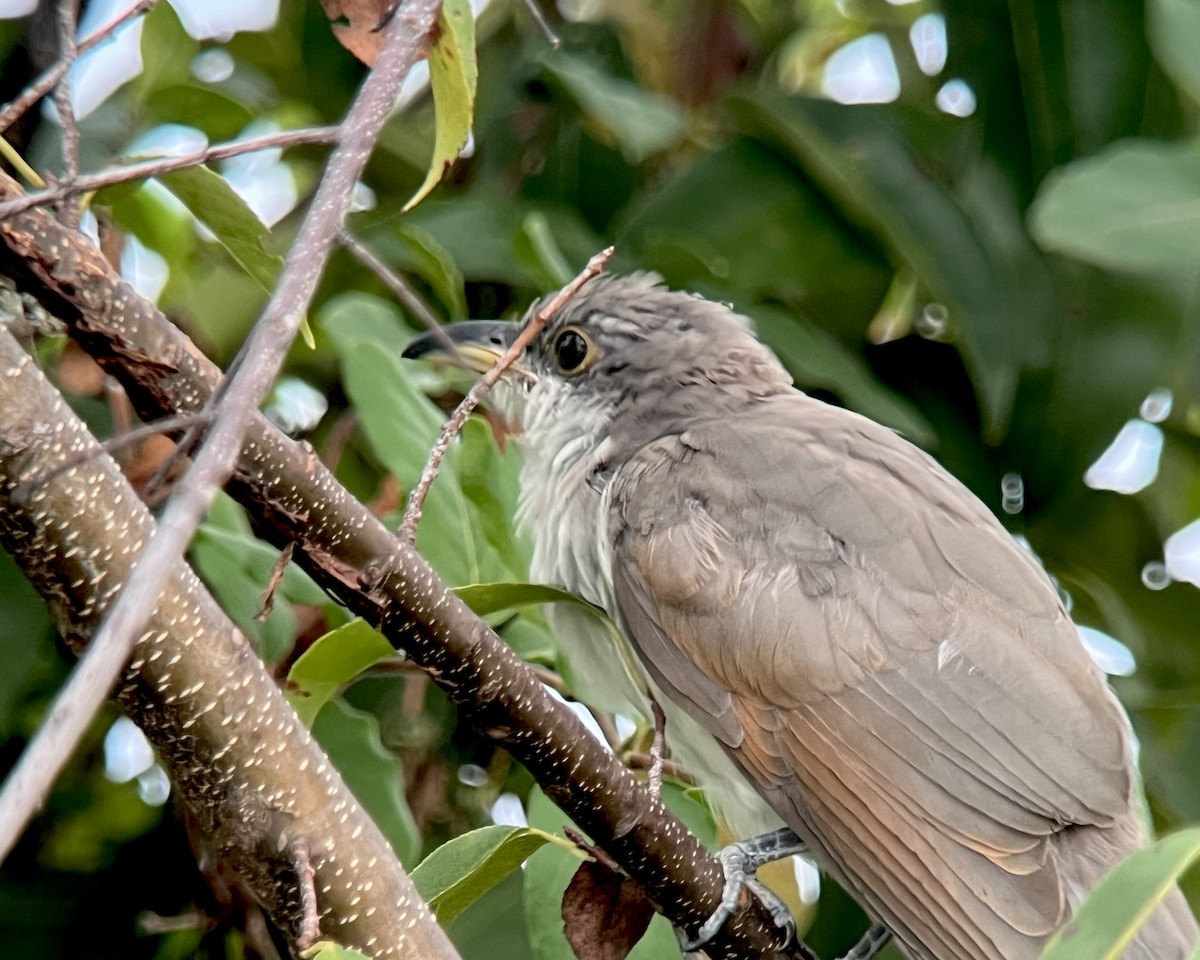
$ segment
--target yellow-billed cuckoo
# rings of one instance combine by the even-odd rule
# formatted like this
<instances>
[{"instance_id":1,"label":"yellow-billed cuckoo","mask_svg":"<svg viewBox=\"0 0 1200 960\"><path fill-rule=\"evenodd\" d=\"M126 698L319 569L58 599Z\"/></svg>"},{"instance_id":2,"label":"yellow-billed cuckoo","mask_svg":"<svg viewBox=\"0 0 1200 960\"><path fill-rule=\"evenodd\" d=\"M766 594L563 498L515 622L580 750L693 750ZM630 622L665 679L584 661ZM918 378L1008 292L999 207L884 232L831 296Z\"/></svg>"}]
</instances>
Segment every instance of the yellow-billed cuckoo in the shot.
<instances>
[{"instance_id":1,"label":"yellow-billed cuckoo","mask_svg":"<svg viewBox=\"0 0 1200 960\"><path fill-rule=\"evenodd\" d=\"M804 395L743 319L721 304L664 289L655 276L594 279L559 311L514 366L496 400L522 423L522 519L534 539L533 577L562 585L606 609L627 635L644 675L630 679L620 667L607 634L565 608L553 612L574 675L591 680L591 693L608 709L645 708L639 687L651 689L666 710L666 741L709 790L729 826L746 834L787 826L913 960L1032 960L1110 866L1144 843L1128 720L1086 650L1047 575L972 494L934 460L887 428ZM1197 937L1196 922L1175 890L1124 955L1127 960L1184 960ZM446 328L468 363L484 369L514 340L518 324L474 321ZM439 344L426 336L410 346L405 356L429 355ZM742 849L751 869L762 860L753 844Z\"/></svg>"}]
</instances>

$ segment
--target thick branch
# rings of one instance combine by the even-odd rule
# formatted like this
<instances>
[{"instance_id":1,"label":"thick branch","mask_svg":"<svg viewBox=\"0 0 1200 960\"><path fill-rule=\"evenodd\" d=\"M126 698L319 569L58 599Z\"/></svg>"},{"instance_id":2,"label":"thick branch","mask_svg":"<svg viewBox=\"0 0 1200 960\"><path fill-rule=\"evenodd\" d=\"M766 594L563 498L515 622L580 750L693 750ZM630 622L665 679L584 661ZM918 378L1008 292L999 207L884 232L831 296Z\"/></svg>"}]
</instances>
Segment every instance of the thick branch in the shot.
<instances>
[{"instance_id":1,"label":"thick branch","mask_svg":"<svg viewBox=\"0 0 1200 960\"><path fill-rule=\"evenodd\" d=\"M305 845L325 936L377 956L449 960L457 957L371 818L362 810L283 697L251 646L182 561L176 561L136 648L134 661L121 686L119 697L159 750L209 849L232 865L295 948L305 935L293 848ZM9 333L0 327L0 539L51 606L63 634L78 648L95 630L154 529L154 521L124 476Z\"/></svg>"},{"instance_id":2,"label":"thick branch","mask_svg":"<svg viewBox=\"0 0 1200 960\"><path fill-rule=\"evenodd\" d=\"M530 770L549 795L652 894L662 913L693 931L719 903L722 886L721 867L610 752L589 735L571 711L553 700L525 665L442 582L422 557L395 538L333 478L308 446L290 440L255 413L229 490L257 519L261 532L278 545L296 543L295 559L315 579L357 613L382 626L390 641L428 671L484 735L507 749ZM220 384L220 371L152 306L136 296L83 237L64 230L42 211L31 211L0 224L0 268L22 272L24 284L70 325L74 335L107 370L121 380L143 419L199 408ZM756 904L738 914L706 950L713 957L803 956L796 947L781 952L771 919ZM0 178L0 196L13 196L18 189L11 180ZM368 593L359 583L365 578L374 588Z\"/></svg>"},{"instance_id":3,"label":"thick branch","mask_svg":"<svg viewBox=\"0 0 1200 960\"><path fill-rule=\"evenodd\" d=\"M70 696L56 701L54 715L57 722L26 751L0 793L0 804L12 805L32 815L131 654L137 636L152 611L174 561L181 556L217 490L229 477L241 448L247 424L275 378L310 303L358 179L405 75L426 50L440 4L439 0L411 0L389 26L379 59L364 83L341 126L342 135L286 261L276 290L239 354L219 394L208 399L216 411L214 422L189 472L174 490L155 532L97 632L68 689ZM0 834L0 858L14 838ZM73 264L69 261L55 265L60 274L69 273Z\"/></svg>"}]
</instances>

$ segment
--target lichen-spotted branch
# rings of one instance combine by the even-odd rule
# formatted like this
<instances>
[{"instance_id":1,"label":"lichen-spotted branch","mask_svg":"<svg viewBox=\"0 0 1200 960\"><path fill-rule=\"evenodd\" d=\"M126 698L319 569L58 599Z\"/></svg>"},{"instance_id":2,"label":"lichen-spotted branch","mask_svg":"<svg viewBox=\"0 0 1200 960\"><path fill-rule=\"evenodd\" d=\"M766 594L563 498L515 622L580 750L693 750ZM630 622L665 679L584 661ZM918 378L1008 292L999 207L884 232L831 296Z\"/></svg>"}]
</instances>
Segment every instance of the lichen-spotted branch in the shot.
<instances>
[{"instance_id":1,"label":"lichen-spotted branch","mask_svg":"<svg viewBox=\"0 0 1200 960\"><path fill-rule=\"evenodd\" d=\"M323 936L376 956L452 960L458 956L412 886L384 838L286 702L254 650L181 559L174 566L119 689L119 698L158 748L208 850L230 864L296 947L305 931L292 848L298 841L308 848ZM84 647L153 531L154 521L123 475L14 339L0 327L0 540L48 602L62 633L76 648Z\"/></svg>"}]
</instances>

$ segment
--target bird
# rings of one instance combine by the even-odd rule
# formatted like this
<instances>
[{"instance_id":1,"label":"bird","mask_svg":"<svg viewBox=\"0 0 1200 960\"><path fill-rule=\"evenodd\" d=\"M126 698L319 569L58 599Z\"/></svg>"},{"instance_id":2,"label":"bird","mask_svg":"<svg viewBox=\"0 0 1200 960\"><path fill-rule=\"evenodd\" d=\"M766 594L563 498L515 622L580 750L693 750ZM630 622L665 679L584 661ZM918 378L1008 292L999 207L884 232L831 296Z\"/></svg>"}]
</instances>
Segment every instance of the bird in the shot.
<instances>
[{"instance_id":1,"label":"bird","mask_svg":"<svg viewBox=\"0 0 1200 960\"><path fill-rule=\"evenodd\" d=\"M1147 843L1129 719L1086 650L1048 574L977 497L928 454L883 425L803 393L746 318L724 304L668 288L653 272L592 278L554 314L493 391L497 410L520 424L521 488L518 521L532 539L531 577L565 587L608 611L634 655L615 657L611 635L570 605L556 605L550 620L564 641L569 678L585 679L598 706L627 713L654 697L662 706L671 754L694 774L734 833L792 837L887 931L907 960L1033 960L1111 866ZM1184 960L1197 940L1197 921L1175 888L1124 953L1125 960ZM513 343L521 323L469 320L444 328L464 364L484 371ZM426 334L407 346L405 357L445 360L443 339Z\"/></svg>"}]
</instances>

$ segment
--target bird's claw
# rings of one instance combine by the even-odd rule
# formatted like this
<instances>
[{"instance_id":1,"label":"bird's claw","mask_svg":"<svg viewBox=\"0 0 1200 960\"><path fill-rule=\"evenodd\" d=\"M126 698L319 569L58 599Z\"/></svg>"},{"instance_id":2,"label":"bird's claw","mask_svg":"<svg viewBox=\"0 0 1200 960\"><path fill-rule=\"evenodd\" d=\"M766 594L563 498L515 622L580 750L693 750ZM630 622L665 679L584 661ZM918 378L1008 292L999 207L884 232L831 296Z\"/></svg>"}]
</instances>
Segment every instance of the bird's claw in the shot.
<instances>
[{"instance_id":1,"label":"bird's claw","mask_svg":"<svg viewBox=\"0 0 1200 960\"><path fill-rule=\"evenodd\" d=\"M891 940L891 932L881 924L876 923L871 926L867 932L853 948L840 960L869 960Z\"/></svg>"},{"instance_id":2,"label":"bird's claw","mask_svg":"<svg viewBox=\"0 0 1200 960\"><path fill-rule=\"evenodd\" d=\"M756 869L766 862L749 843L735 843L723 848L717 855L725 871L725 883L720 904L700 927L694 940L683 940L681 946L685 953L692 953L709 942L738 908L743 889L755 896L771 916L776 926L783 931L785 946L796 936L796 925L788 907L774 892L755 876Z\"/></svg>"}]
</instances>

